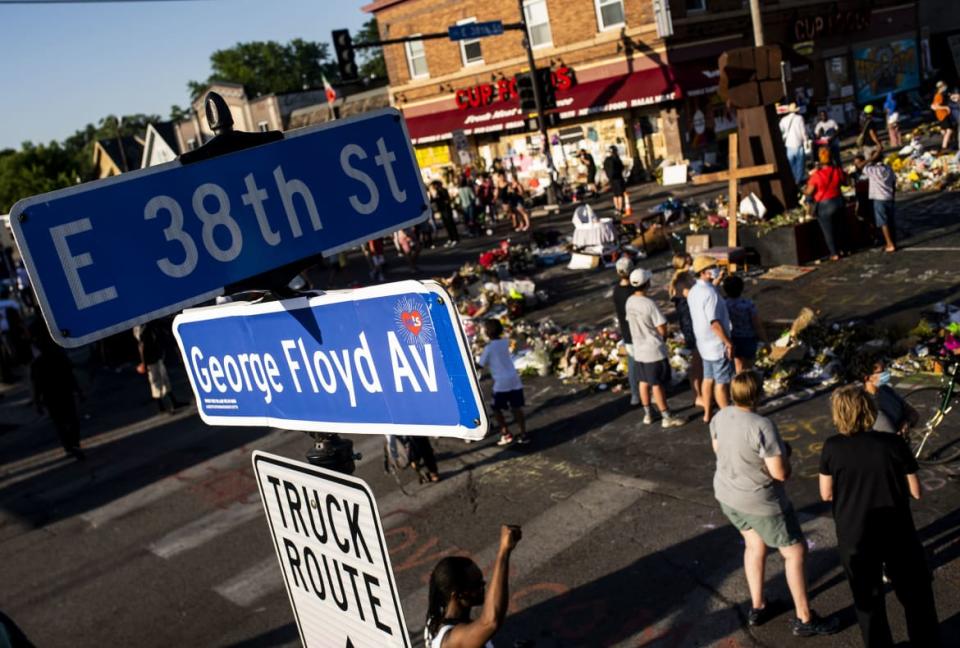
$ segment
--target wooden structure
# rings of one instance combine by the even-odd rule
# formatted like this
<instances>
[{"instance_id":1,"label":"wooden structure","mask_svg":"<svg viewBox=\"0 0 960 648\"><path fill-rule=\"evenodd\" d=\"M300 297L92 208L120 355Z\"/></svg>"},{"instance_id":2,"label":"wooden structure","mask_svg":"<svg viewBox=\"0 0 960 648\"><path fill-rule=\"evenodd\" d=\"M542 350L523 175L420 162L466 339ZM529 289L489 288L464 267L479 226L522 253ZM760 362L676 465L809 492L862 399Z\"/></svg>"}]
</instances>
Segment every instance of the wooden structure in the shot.
<instances>
[{"instance_id":1,"label":"wooden structure","mask_svg":"<svg viewBox=\"0 0 960 648\"><path fill-rule=\"evenodd\" d=\"M738 193L740 180L770 175L776 171L773 164L744 167L739 167L738 144L738 136L735 132L729 136L729 154L728 169L724 171L700 175L693 178L694 184L704 184L727 180L729 197L728 204L728 246L734 248L737 244L737 215L739 207Z\"/></svg>"},{"instance_id":2,"label":"wooden structure","mask_svg":"<svg viewBox=\"0 0 960 648\"><path fill-rule=\"evenodd\" d=\"M768 46L740 48L724 52L719 59L720 78L719 95L731 106L737 109L737 132L739 136L736 147L731 141L731 148L737 148L740 162L749 168L772 164L774 168L769 174L759 174L744 184L743 192L758 195L770 214L778 214L797 205L797 187L788 163L774 106L783 96L781 69L782 56L779 46Z\"/></svg>"}]
</instances>

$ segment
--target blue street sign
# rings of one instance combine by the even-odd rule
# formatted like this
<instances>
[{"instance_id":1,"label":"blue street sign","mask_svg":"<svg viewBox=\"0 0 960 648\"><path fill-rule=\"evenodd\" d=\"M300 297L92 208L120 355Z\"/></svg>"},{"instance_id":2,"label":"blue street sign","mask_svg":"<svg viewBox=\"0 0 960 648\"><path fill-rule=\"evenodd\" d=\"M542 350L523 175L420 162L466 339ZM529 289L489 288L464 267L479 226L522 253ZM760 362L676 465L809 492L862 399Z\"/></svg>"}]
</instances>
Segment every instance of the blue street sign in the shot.
<instances>
[{"instance_id":1,"label":"blue street sign","mask_svg":"<svg viewBox=\"0 0 960 648\"><path fill-rule=\"evenodd\" d=\"M174 320L174 330L203 421L213 425L248 425L321 432L449 436L471 439L482 439L488 426L473 364L452 298L435 282L404 281L374 287L258 304L240 302L185 311Z\"/></svg>"},{"instance_id":2,"label":"blue street sign","mask_svg":"<svg viewBox=\"0 0 960 648\"><path fill-rule=\"evenodd\" d=\"M396 109L387 109L286 134L283 140L185 166L178 161L18 201L11 213L12 228L52 336L63 346L75 347L223 294L223 287L319 253L328 255L427 219L430 210L405 123Z\"/></svg>"},{"instance_id":3,"label":"blue street sign","mask_svg":"<svg viewBox=\"0 0 960 648\"><path fill-rule=\"evenodd\" d=\"M448 26L448 34L450 40L459 40L472 39L503 34L504 30L502 21L489 21L485 22L477 22Z\"/></svg>"}]
</instances>

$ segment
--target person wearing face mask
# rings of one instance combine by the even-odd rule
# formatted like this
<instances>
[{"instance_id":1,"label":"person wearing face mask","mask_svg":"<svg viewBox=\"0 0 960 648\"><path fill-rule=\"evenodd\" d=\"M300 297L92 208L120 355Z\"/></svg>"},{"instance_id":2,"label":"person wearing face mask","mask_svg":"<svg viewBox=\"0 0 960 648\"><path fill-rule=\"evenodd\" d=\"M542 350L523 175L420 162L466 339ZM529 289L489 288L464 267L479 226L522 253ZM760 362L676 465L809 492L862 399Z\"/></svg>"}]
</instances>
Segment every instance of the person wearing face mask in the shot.
<instances>
[{"instance_id":1,"label":"person wearing face mask","mask_svg":"<svg viewBox=\"0 0 960 648\"><path fill-rule=\"evenodd\" d=\"M862 380L866 392L873 402L877 410L877 417L873 427L873 431L903 434L919 420L919 413L904 400L890 385L891 376L882 359L875 355L865 354L854 367L856 377Z\"/></svg>"},{"instance_id":2,"label":"person wearing face mask","mask_svg":"<svg viewBox=\"0 0 960 648\"><path fill-rule=\"evenodd\" d=\"M708 256L698 256L693 261L692 270L697 282L690 291L687 298L698 351L703 363L703 379L701 385L701 399L704 410L704 422L709 424L713 411L713 403L715 398L719 410L729 405L730 383L733 377L733 345L730 337L731 327L728 310L714 283L720 274L716 261Z\"/></svg>"}]
</instances>

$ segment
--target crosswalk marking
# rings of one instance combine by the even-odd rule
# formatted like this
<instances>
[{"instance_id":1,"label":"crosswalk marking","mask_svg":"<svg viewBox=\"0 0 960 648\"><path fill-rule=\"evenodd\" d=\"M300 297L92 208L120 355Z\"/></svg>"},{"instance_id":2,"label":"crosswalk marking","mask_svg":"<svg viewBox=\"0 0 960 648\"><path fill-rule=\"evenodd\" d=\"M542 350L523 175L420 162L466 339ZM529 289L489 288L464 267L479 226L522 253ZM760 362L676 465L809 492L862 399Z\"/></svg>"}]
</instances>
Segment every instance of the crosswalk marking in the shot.
<instances>
[{"instance_id":1,"label":"crosswalk marking","mask_svg":"<svg viewBox=\"0 0 960 648\"><path fill-rule=\"evenodd\" d=\"M411 514L429 507L460 490L469 479L468 472L464 471L448 479L421 488L411 495L406 495L396 490L382 498L378 498L378 509L386 529L398 526L407 520ZM273 554L232 578L213 587L214 591L236 605L247 608L270 594L282 590L284 586L276 555ZM471 460L482 461L497 453L499 449L494 447L480 449L471 455Z\"/></svg>"},{"instance_id":2,"label":"crosswalk marking","mask_svg":"<svg viewBox=\"0 0 960 648\"><path fill-rule=\"evenodd\" d=\"M161 479L131 493L84 513L80 516L94 528L148 506L176 492L214 472L225 470L237 464L242 464L243 458L249 456L250 450L246 445L190 467L175 475ZM257 449L270 450L291 441L291 435L288 431L276 430L256 443Z\"/></svg>"},{"instance_id":3,"label":"crosswalk marking","mask_svg":"<svg viewBox=\"0 0 960 648\"><path fill-rule=\"evenodd\" d=\"M252 493L248 500L236 502L227 508L215 511L169 533L150 545L149 550L160 558L168 558L200 546L222 534L230 531L262 515L262 504L256 494ZM379 437L363 440L356 448L372 447L383 443Z\"/></svg>"},{"instance_id":4,"label":"crosswalk marking","mask_svg":"<svg viewBox=\"0 0 960 648\"><path fill-rule=\"evenodd\" d=\"M149 550L156 555L162 558L168 558L200 546L220 535L230 531L262 514L261 502L257 501L252 503L238 502L226 508L215 511L169 533L150 545Z\"/></svg>"},{"instance_id":5,"label":"crosswalk marking","mask_svg":"<svg viewBox=\"0 0 960 648\"><path fill-rule=\"evenodd\" d=\"M214 591L231 602L241 607L247 607L273 592L281 590L284 586L276 555L271 555L266 559L262 560L225 582L214 587Z\"/></svg>"}]
</instances>

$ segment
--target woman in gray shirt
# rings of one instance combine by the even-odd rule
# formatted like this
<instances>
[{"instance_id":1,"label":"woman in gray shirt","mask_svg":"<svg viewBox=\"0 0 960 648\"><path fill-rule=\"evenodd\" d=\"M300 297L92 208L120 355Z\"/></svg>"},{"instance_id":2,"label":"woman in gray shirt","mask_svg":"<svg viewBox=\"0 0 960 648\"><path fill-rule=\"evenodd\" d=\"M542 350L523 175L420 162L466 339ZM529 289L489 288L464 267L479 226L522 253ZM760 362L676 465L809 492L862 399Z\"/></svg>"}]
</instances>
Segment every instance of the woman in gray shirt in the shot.
<instances>
[{"instance_id":1,"label":"woman in gray shirt","mask_svg":"<svg viewBox=\"0 0 960 648\"><path fill-rule=\"evenodd\" d=\"M790 624L793 634L802 637L833 634L838 630L837 619L821 619L809 607L804 569L806 543L794 510L785 492L784 483L790 476L789 447L782 442L775 424L771 420L756 413L756 407L762 394L762 384L758 375L750 370L735 375L731 384L731 395L734 405L720 410L710 422L710 431L717 462L714 483L715 496L728 519L740 531L745 543L744 568L751 599L751 608L747 615L749 626L759 626L771 617L763 595L765 565L768 546L778 549L785 561L785 573L796 613Z\"/></svg>"}]
</instances>

